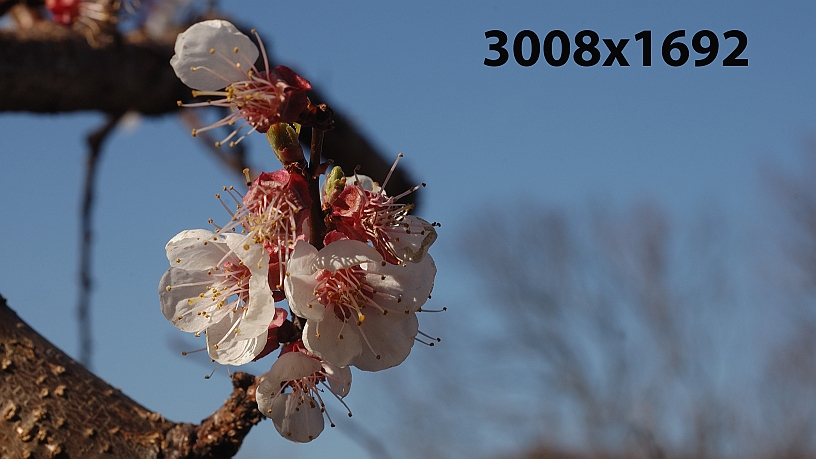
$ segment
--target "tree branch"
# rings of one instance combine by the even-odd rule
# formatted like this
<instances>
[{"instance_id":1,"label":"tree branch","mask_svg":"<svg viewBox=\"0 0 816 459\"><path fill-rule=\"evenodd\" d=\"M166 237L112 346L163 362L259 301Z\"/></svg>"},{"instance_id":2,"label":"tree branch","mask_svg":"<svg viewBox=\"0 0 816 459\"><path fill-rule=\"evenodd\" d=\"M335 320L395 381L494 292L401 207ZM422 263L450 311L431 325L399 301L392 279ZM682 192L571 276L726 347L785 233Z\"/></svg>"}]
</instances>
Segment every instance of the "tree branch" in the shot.
<instances>
[{"instance_id":1,"label":"tree branch","mask_svg":"<svg viewBox=\"0 0 816 459\"><path fill-rule=\"evenodd\" d=\"M149 116L173 114L180 110L176 101L193 102L191 92L176 76L168 62L174 53L174 37L163 40L151 40L138 33L123 37L106 46L92 47L83 35L61 26L42 21L31 29L0 32L0 111L25 111L37 113L52 113L78 111L98 111L115 114L133 111ZM384 157L342 114L335 111L333 118L335 122L334 128L324 141L324 156L350 172L359 164L363 173L381 181L387 175L396 153ZM393 174L386 191L393 196L418 183L407 175L406 168L399 168ZM319 91L310 91L309 96L314 103L331 103ZM304 143L312 142L308 131L304 136ZM416 192L406 198L416 203Z\"/></svg>"},{"instance_id":2,"label":"tree branch","mask_svg":"<svg viewBox=\"0 0 816 459\"><path fill-rule=\"evenodd\" d=\"M249 430L263 418L255 403L255 389L259 381L255 376L237 372L233 377L233 392L224 405L200 424L174 423L140 405L87 370L30 328L8 307L4 298L0 295L0 457L121 458L155 459L162 458L187 459L211 459L233 457Z\"/></svg>"},{"instance_id":3,"label":"tree branch","mask_svg":"<svg viewBox=\"0 0 816 459\"><path fill-rule=\"evenodd\" d=\"M158 115L172 113L179 109L175 101L191 98L190 90L179 81L169 65L169 60L173 53L173 43L147 40L137 35L126 37L107 46L98 48L91 47L84 36L67 28L41 21L34 28L0 33L0 92L5 95L0 100L0 111L24 111L40 113L49 113L91 110L114 114L135 111L145 115Z\"/></svg>"}]
</instances>

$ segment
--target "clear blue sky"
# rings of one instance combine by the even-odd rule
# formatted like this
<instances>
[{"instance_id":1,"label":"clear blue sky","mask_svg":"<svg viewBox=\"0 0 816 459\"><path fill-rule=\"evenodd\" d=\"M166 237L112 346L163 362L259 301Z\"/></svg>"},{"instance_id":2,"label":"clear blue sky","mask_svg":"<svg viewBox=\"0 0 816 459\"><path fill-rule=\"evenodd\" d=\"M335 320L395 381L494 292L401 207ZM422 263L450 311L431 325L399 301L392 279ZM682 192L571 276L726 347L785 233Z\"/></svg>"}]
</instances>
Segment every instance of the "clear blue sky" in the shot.
<instances>
[{"instance_id":1,"label":"clear blue sky","mask_svg":"<svg viewBox=\"0 0 816 459\"><path fill-rule=\"evenodd\" d=\"M492 2L310 2L300 5L247 0L223 2L229 13L261 31L278 62L298 69L387 154L405 153L402 165L429 186L422 191L424 218L443 222L433 254L439 270L432 302L440 306L479 301L457 255L457 231L486 203L508 203L520 200L579 207L598 195L620 204L649 196L681 219L713 199L738 218L750 218L753 203L763 191L758 172L762 160L770 158L792 165L816 130L816 4L809 2ZM202 379L211 369L194 358L181 358L169 343L179 338L194 348L197 343L172 327L160 314L156 285L167 264L162 247L182 229L206 227L208 218L227 220L214 195L222 186L241 182L221 170L175 118L142 119L133 130L118 130L107 143L100 171L95 222L93 318L97 373L144 405L173 420L197 422L217 407L230 391L227 378ZM43 116L0 114L0 182L2 219L10 237L0 248L0 291L25 321L72 356L79 352L74 312L77 288L78 216L85 134L103 121L98 114ZM603 38L631 39L624 51L631 67L580 67L572 61L556 69L541 59L533 67L520 67L513 59L497 69L483 65L483 58L492 56L484 32L500 28L512 39L522 29L534 30L542 40L550 30L561 29L569 36L588 28ZM306 447L283 442L267 422L252 435L241 457L307 457L329 451L338 459L364 454L340 432L337 427ZM696 31L710 29L720 37L720 54L711 66L671 68L660 60L660 44L667 33L685 28L687 45ZM383 375L356 373L349 401L358 423L379 436L388 435L379 424L390 415L377 408L385 395L374 390ZM735 28L746 33L748 67L722 67L721 62L737 40L722 41L722 33ZM262 136L250 140L255 166L277 168ZM634 35L643 30L652 31L652 67L643 67ZM445 321L469 320L467 312L453 311L441 318L422 316L424 330L441 332ZM419 348L409 359L433 359L433 350Z\"/></svg>"}]
</instances>

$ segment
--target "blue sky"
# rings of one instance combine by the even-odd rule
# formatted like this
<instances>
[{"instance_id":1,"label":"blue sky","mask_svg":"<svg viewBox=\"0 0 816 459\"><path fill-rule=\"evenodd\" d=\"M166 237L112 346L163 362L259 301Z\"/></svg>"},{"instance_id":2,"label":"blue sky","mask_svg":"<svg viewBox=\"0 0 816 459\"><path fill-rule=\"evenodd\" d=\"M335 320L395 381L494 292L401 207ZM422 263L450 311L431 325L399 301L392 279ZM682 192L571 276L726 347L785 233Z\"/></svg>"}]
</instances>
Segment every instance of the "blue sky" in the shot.
<instances>
[{"instance_id":1,"label":"blue sky","mask_svg":"<svg viewBox=\"0 0 816 459\"><path fill-rule=\"evenodd\" d=\"M422 217L443 223L433 252L439 270L432 302L441 307L481 301L458 255L457 234L487 204L505 205L525 201L578 208L599 197L617 205L648 198L669 210L680 222L705 203L718 202L730 217L742 222L757 218L755 204L765 191L758 172L763 161L772 160L793 167L816 129L816 5L808 2L502 2L484 1L432 3L312 2L298 7L248 0L223 3L228 13L261 31L277 62L298 69L387 154L405 153L401 164L429 186L422 190ZM239 184L241 180L222 171L175 118L143 119L133 127L116 131L107 143L100 171L95 222L93 318L96 372L142 404L174 420L197 422L217 407L230 390L226 377L202 378L212 368L193 358L181 358L169 343L179 338L192 348L198 344L174 329L160 314L156 285L167 265L163 245L180 230L205 226L208 218L227 220L214 195L222 185ZM85 135L103 121L98 114L46 116L0 114L0 186L5 226L13 235L0 248L0 292L25 321L72 356L78 351L74 311L77 290L78 214ZM541 38L556 28L572 37L582 29L594 30L602 38L631 39L624 52L631 67L580 67L572 61L557 69L543 62L523 68L512 60L497 68L484 66L483 59L492 56L484 32L500 28L512 39L520 30L531 29ZM697 30L741 30L748 36L748 67L723 67L720 63L735 41L721 41L720 56L710 66L671 68L660 60L660 41L672 31L686 29L686 45ZM363 451L343 433L342 423L310 445L297 447L278 438L269 422L252 435L241 457L264 457L273 452L295 458L331 451L338 458L359 456ZM357 422L382 438L386 392L376 390L384 375L356 373L349 401ZM262 136L248 139L254 166L277 168ZM634 35L643 30L652 30L652 67L641 66ZM446 321L473 320L462 310L421 319L431 333L444 331ZM433 349L416 349L409 359L433 359ZM503 439L493 449L513 446ZM388 378L399 378L401 369L394 369Z\"/></svg>"}]
</instances>

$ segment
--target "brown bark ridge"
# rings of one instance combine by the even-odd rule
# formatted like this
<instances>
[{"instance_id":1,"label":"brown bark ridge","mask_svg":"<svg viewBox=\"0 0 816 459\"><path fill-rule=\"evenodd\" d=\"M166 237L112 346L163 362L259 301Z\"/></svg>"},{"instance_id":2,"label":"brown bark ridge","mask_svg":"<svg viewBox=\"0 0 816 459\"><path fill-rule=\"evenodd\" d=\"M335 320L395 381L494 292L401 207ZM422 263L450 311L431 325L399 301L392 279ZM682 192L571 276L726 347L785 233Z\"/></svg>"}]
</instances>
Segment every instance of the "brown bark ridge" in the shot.
<instances>
[{"instance_id":1,"label":"brown bark ridge","mask_svg":"<svg viewBox=\"0 0 816 459\"><path fill-rule=\"evenodd\" d=\"M191 91L175 75L169 63L174 51L174 36L161 40L148 39L140 33L118 36L104 44L90 43L85 35L46 21L38 21L33 28L0 31L0 112L24 111L38 113L56 113L78 111L100 111L115 116L131 111L150 116L178 113L178 101L193 102ZM385 178L397 153L384 155L341 113L334 111L335 128L327 133L324 143L324 157L332 160L350 175L356 166L361 166L360 172L380 181ZM390 195L396 195L419 183L410 178L405 168L398 168L393 175L386 190ZM328 102L318 91L311 91L308 96L317 103ZM405 201L416 202L416 194L410 194ZM311 140L307 129L303 141L308 145Z\"/></svg>"},{"instance_id":2,"label":"brown bark ridge","mask_svg":"<svg viewBox=\"0 0 816 459\"><path fill-rule=\"evenodd\" d=\"M233 377L233 391L222 407L198 425L172 422L140 405L87 370L29 327L7 306L5 298L0 296L0 459L33 458L99 458L180 459L229 458L236 453L249 430L263 418L254 399L258 378L246 373L236 373Z\"/></svg>"}]
</instances>

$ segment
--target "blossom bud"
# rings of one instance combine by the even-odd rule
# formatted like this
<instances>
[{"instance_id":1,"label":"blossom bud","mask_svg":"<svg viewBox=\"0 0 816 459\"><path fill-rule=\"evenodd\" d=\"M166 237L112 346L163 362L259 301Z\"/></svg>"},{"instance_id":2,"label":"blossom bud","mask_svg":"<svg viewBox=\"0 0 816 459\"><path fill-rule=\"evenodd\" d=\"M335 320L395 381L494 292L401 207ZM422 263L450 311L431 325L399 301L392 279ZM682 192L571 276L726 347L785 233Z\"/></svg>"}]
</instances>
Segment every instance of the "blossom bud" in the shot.
<instances>
[{"instance_id":1,"label":"blossom bud","mask_svg":"<svg viewBox=\"0 0 816 459\"><path fill-rule=\"evenodd\" d=\"M301 146L298 137L300 126L293 128L289 123L278 123L271 126L267 133L267 138L269 143L277 157L281 161L284 166L292 163L305 162L305 157Z\"/></svg>"},{"instance_id":2,"label":"blossom bud","mask_svg":"<svg viewBox=\"0 0 816 459\"><path fill-rule=\"evenodd\" d=\"M335 166L331 170L326 179L324 189L324 201L323 208L326 209L330 208L338 196L343 190L345 186L346 179L342 170L339 166Z\"/></svg>"}]
</instances>

